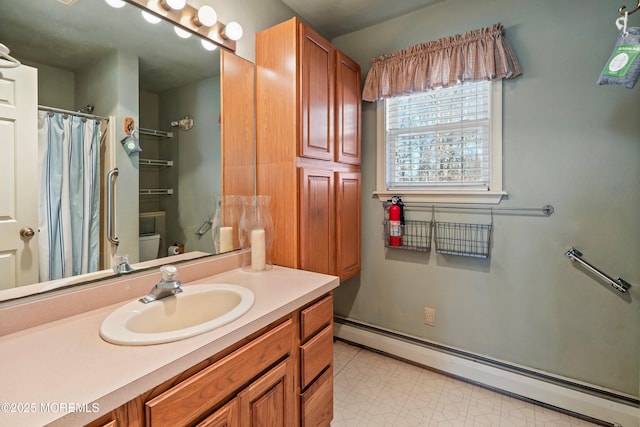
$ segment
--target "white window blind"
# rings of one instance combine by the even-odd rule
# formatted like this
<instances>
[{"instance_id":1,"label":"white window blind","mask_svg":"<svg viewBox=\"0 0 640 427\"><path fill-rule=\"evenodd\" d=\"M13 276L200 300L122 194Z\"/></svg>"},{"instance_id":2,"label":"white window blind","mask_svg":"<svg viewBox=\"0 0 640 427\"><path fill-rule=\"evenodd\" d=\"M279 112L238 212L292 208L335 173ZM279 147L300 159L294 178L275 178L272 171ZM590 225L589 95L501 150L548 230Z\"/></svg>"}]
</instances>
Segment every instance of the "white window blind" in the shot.
<instances>
[{"instance_id":1,"label":"white window blind","mask_svg":"<svg viewBox=\"0 0 640 427\"><path fill-rule=\"evenodd\" d=\"M488 189L491 175L491 116L491 82L483 81L436 89L426 92L385 99L386 153L386 177L388 189L426 187L452 187Z\"/></svg>"}]
</instances>

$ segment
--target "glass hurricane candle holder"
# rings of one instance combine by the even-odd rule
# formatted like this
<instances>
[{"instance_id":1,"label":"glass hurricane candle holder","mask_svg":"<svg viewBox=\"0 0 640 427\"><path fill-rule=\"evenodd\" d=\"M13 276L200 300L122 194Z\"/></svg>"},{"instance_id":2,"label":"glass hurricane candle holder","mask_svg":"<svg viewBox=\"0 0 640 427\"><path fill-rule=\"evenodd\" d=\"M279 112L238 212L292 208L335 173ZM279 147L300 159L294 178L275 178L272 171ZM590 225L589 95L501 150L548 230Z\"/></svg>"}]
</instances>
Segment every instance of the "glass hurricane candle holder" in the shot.
<instances>
[{"instance_id":1,"label":"glass hurricane candle holder","mask_svg":"<svg viewBox=\"0 0 640 427\"><path fill-rule=\"evenodd\" d=\"M247 253L243 255L242 269L246 271L263 271L272 268L270 253L273 240L273 223L269 208L270 196L262 195L255 196L242 196L242 213L239 226L239 234L240 246L244 249L251 249Z\"/></svg>"},{"instance_id":2,"label":"glass hurricane candle holder","mask_svg":"<svg viewBox=\"0 0 640 427\"><path fill-rule=\"evenodd\" d=\"M239 248L239 226L242 210L242 202L240 196L230 195L219 197L214 197L215 213L212 219L211 232L216 254L228 252Z\"/></svg>"}]
</instances>

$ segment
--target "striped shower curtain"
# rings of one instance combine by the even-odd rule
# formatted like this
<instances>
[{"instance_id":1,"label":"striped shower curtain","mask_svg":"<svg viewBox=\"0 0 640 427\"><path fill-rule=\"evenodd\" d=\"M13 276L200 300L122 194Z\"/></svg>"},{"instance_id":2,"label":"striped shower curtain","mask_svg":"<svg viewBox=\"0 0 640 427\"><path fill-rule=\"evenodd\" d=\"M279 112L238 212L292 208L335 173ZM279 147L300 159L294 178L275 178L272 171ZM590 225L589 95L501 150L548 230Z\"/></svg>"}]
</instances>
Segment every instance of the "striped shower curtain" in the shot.
<instances>
[{"instance_id":1,"label":"striped shower curtain","mask_svg":"<svg viewBox=\"0 0 640 427\"><path fill-rule=\"evenodd\" d=\"M98 271L100 246L100 191L99 187L100 147L100 122L65 114L40 111L38 118L38 151L40 194L39 203L39 268L41 281L52 280L90 272Z\"/></svg>"}]
</instances>

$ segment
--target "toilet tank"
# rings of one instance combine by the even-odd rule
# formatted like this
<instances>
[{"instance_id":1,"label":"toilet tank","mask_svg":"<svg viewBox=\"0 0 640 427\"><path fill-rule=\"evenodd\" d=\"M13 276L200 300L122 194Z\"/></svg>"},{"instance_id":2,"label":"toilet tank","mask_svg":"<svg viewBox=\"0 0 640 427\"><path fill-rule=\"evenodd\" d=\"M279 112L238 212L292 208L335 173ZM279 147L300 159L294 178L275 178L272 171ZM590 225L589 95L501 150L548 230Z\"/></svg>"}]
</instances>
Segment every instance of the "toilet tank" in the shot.
<instances>
[{"instance_id":1,"label":"toilet tank","mask_svg":"<svg viewBox=\"0 0 640 427\"><path fill-rule=\"evenodd\" d=\"M141 262L150 260L158 258L159 247L160 243L160 234L151 234L149 235L143 235L139 236L139 261Z\"/></svg>"}]
</instances>

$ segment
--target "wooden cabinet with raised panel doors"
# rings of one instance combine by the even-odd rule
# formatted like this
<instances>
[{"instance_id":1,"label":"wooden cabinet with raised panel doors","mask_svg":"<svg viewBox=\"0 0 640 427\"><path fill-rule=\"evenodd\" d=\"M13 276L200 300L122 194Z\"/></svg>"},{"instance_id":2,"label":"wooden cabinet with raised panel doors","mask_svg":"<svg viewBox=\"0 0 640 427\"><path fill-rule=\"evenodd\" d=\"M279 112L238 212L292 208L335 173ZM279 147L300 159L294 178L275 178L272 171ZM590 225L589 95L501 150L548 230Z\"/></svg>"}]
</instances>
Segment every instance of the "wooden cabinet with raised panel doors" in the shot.
<instances>
[{"instance_id":1,"label":"wooden cabinet with raised panel doors","mask_svg":"<svg viewBox=\"0 0 640 427\"><path fill-rule=\"evenodd\" d=\"M360 270L360 182L361 75L359 66L310 28L296 18L292 19L256 34L256 51L257 193L272 196L270 207L274 221L273 264L336 275L343 280L353 276Z\"/></svg>"},{"instance_id":2,"label":"wooden cabinet with raised panel doors","mask_svg":"<svg viewBox=\"0 0 640 427\"><path fill-rule=\"evenodd\" d=\"M208 366L192 376L159 395L145 402L145 418L148 426L164 426L191 425L210 413L219 403L231 398L237 398L237 409L240 426L288 426L293 425L295 398L293 386L293 371L291 359L294 322L290 318L231 354ZM232 425L235 419L233 416L236 408L232 407L226 412L214 414L212 421L205 419L204 425L215 422ZM266 382L279 389L271 393L264 393Z\"/></svg>"},{"instance_id":3,"label":"wooden cabinet with raised panel doors","mask_svg":"<svg viewBox=\"0 0 640 427\"><path fill-rule=\"evenodd\" d=\"M92 422L87 426L134 427L184 426L215 427L262 427L327 426L333 418L333 296L328 293L276 322L145 393Z\"/></svg>"},{"instance_id":4,"label":"wooden cabinet with raised panel doors","mask_svg":"<svg viewBox=\"0 0 640 427\"><path fill-rule=\"evenodd\" d=\"M333 418L333 299L331 295L327 295L304 308L300 312L300 408L301 426L308 427L326 426Z\"/></svg>"}]
</instances>

